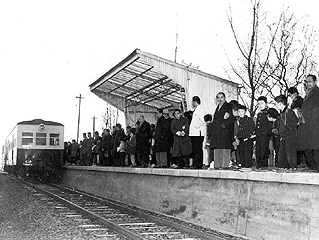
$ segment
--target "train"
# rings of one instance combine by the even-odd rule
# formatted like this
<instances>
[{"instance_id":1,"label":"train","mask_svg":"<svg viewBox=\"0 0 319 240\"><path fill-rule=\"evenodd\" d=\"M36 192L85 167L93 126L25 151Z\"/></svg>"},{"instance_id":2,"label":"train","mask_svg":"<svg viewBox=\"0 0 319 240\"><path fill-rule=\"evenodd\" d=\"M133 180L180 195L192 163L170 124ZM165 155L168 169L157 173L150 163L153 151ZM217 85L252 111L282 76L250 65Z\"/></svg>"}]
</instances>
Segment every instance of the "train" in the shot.
<instances>
[{"instance_id":1,"label":"train","mask_svg":"<svg viewBox=\"0 0 319 240\"><path fill-rule=\"evenodd\" d=\"M63 162L64 144L64 125L60 123L52 121L47 121L40 119L35 119L28 121L24 121L17 123L5 140L5 142L2 148L2 167L6 172L17 175L22 176L48 177L48 176L56 173L61 167Z\"/></svg>"}]
</instances>

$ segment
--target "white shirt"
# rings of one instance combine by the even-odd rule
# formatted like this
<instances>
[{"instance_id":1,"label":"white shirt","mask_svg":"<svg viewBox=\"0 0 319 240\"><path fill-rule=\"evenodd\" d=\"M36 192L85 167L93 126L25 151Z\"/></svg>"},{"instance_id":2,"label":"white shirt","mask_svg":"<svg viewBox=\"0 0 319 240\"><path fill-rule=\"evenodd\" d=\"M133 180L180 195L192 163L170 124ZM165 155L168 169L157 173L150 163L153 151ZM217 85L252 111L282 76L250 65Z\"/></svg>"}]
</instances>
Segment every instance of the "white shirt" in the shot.
<instances>
[{"instance_id":1,"label":"white shirt","mask_svg":"<svg viewBox=\"0 0 319 240\"><path fill-rule=\"evenodd\" d=\"M204 116L206 115L206 112L203 106L202 105L198 105L193 113L193 115L192 120L190 125L189 136L205 136L205 130L206 124L204 120Z\"/></svg>"}]
</instances>

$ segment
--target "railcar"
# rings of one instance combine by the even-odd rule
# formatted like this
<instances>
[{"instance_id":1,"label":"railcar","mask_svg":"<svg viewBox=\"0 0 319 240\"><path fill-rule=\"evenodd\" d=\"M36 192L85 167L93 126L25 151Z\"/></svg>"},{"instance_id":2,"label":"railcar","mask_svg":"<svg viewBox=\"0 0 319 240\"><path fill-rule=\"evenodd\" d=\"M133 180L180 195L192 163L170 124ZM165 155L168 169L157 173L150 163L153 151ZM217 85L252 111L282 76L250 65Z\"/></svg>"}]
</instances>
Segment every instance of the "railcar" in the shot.
<instances>
[{"instance_id":1,"label":"railcar","mask_svg":"<svg viewBox=\"0 0 319 240\"><path fill-rule=\"evenodd\" d=\"M29 121L23 121L18 123L11 132L6 139L3 148L3 160L4 170L17 175L48 175L60 168L63 160L64 142L64 125L60 123L51 121L47 121L40 119L36 119Z\"/></svg>"}]
</instances>

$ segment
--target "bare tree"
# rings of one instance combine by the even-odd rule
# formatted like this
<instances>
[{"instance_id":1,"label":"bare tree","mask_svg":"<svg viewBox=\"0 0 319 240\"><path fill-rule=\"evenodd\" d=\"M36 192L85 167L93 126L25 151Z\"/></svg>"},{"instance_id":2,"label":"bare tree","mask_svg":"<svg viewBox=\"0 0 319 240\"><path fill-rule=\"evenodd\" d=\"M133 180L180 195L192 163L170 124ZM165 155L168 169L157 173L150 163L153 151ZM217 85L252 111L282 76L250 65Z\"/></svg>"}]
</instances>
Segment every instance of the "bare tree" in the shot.
<instances>
[{"instance_id":1,"label":"bare tree","mask_svg":"<svg viewBox=\"0 0 319 240\"><path fill-rule=\"evenodd\" d=\"M269 64L271 53L275 39L275 37L268 39L264 39L261 34L261 22L264 22L267 16L261 12L261 0L251 0L252 9L251 16L251 21L249 29L251 29L248 35L248 39L241 40L236 30L232 14L231 7L229 7L229 11L227 14L231 29L237 46L240 52L242 60L239 66L236 66L230 62L231 68L235 74L241 81L243 86L242 91L243 94L248 97L248 101L246 98L242 98L245 103L249 106L250 113L254 116L256 109L256 99L261 95L267 95L267 92L264 87L265 82L264 73L266 68ZM279 24L277 24L275 34L279 28Z\"/></svg>"},{"instance_id":2,"label":"bare tree","mask_svg":"<svg viewBox=\"0 0 319 240\"><path fill-rule=\"evenodd\" d=\"M268 25L270 36L275 38L275 44L273 45L272 54L273 57L267 66L264 76L268 78L268 82L265 86L273 98L277 93L285 94L289 87L293 86L297 87L301 84L303 79L306 74L315 71L317 64L314 53L314 49L317 42L317 35L313 27L308 23L306 15L301 19L297 19L294 14L289 12L289 8L282 12L279 22L280 24L280 31L274 34L271 25ZM270 91L269 86L273 85L275 85L277 91Z\"/></svg>"},{"instance_id":3,"label":"bare tree","mask_svg":"<svg viewBox=\"0 0 319 240\"><path fill-rule=\"evenodd\" d=\"M236 65L229 60L232 71L242 82L242 93L241 98L249 108L251 114L254 115L256 110L256 100L260 95L273 97L281 93L285 93L290 86L296 86L300 85L305 74L314 71L317 65L313 52L317 41L317 34L307 21L305 17L302 20L298 19L286 9L282 11L280 15L273 23L269 24L268 15L261 10L261 0L251 0L251 19L249 29L248 37L240 39L239 35L235 27L235 23L232 15L231 6L227 13L228 19L236 44L241 56L240 64Z\"/></svg>"},{"instance_id":4,"label":"bare tree","mask_svg":"<svg viewBox=\"0 0 319 240\"><path fill-rule=\"evenodd\" d=\"M112 129L112 127L116 125L118 122L119 112L118 114L118 109L114 109L110 104L107 104L106 111L101 114L102 118L102 128Z\"/></svg>"}]
</instances>

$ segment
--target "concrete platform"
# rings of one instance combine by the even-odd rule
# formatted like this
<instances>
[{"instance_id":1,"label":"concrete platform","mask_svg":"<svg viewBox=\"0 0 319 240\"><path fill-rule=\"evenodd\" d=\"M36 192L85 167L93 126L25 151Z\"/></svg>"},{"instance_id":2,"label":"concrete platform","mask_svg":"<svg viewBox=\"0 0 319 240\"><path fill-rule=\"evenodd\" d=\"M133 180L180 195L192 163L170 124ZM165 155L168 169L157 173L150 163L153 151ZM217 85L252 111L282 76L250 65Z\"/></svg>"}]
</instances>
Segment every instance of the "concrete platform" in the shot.
<instances>
[{"instance_id":1,"label":"concrete platform","mask_svg":"<svg viewBox=\"0 0 319 240\"><path fill-rule=\"evenodd\" d=\"M189 170L146 168L129 168L86 166L65 166L63 173L62 183L84 191L155 211L171 215L210 228L220 231L248 237L250 239L256 239L315 240L319 239L319 173L286 173L264 172L245 172L218 170Z\"/></svg>"}]
</instances>

